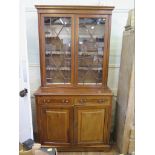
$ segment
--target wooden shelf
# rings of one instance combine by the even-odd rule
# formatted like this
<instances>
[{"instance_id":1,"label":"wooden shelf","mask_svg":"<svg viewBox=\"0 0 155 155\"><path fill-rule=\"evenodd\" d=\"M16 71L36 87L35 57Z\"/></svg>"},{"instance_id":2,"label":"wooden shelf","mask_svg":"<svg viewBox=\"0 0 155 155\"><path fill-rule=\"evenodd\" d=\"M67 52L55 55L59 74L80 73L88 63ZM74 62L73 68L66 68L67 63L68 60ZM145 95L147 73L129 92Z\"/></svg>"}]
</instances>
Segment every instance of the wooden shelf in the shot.
<instances>
[{"instance_id":1,"label":"wooden shelf","mask_svg":"<svg viewBox=\"0 0 155 155\"><path fill-rule=\"evenodd\" d=\"M97 56L95 55L103 56L103 51L101 52L95 51L97 52L85 52L79 51L78 54L80 56L95 56L93 55Z\"/></svg>"},{"instance_id":2,"label":"wooden shelf","mask_svg":"<svg viewBox=\"0 0 155 155\"><path fill-rule=\"evenodd\" d=\"M91 70L95 71L102 70L102 67L95 67L91 68ZM82 70L86 71L89 70L89 67L79 67L78 70Z\"/></svg>"},{"instance_id":3,"label":"wooden shelf","mask_svg":"<svg viewBox=\"0 0 155 155\"><path fill-rule=\"evenodd\" d=\"M61 24L53 23L48 23L50 24L44 23L44 26L52 26L50 27L54 26L58 26L71 27L71 24L63 24L59 23Z\"/></svg>"},{"instance_id":4,"label":"wooden shelf","mask_svg":"<svg viewBox=\"0 0 155 155\"><path fill-rule=\"evenodd\" d=\"M48 55L52 55L50 54L55 55L71 55L71 52L69 51L46 51L45 54Z\"/></svg>"},{"instance_id":5,"label":"wooden shelf","mask_svg":"<svg viewBox=\"0 0 155 155\"><path fill-rule=\"evenodd\" d=\"M62 38L63 36L63 39L70 39L71 41L71 36L69 35L58 34L60 35L58 37L61 35ZM45 34L45 39L48 38L55 38L56 36L57 35L52 36L51 34Z\"/></svg>"},{"instance_id":6,"label":"wooden shelf","mask_svg":"<svg viewBox=\"0 0 155 155\"><path fill-rule=\"evenodd\" d=\"M69 51L47 51L45 52L46 56L53 54L51 55L71 55L71 52ZM103 52L97 52L99 51L93 52L83 52L82 51L78 52L78 55L81 56L97 56L95 55L103 56Z\"/></svg>"},{"instance_id":7,"label":"wooden shelf","mask_svg":"<svg viewBox=\"0 0 155 155\"><path fill-rule=\"evenodd\" d=\"M56 70L65 71L71 71L71 68L69 67L59 67L59 69L55 67L47 67L46 70L49 71L58 71Z\"/></svg>"},{"instance_id":8,"label":"wooden shelf","mask_svg":"<svg viewBox=\"0 0 155 155\"><path fill-rule=\"evenodd\" d=\"M72 69L69 67L59 67L59 69L58 69L55 67L47 67L46 70L49 71L58 71L56 70L65 71L69 71ZM102 67L94 67L90 70L97 71L102 70ZM82 70L87 71L89 70L89 67L79 67L78 70Z\"/></svg>"}]
</instances>

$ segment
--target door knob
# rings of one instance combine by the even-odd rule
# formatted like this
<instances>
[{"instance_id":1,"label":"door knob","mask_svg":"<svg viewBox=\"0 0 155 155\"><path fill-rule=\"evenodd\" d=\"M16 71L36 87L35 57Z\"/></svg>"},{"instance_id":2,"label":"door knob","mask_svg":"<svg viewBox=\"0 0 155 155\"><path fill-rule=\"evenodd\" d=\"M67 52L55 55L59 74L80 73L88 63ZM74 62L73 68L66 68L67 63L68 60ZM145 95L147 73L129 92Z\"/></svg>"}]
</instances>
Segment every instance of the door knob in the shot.
<instances>
[{"instance_id":1,"label":"door knob","mask_svg":"<svg viewBox=\"0 0 155 155\"><path fill-rule=\"evenodd\" d=\"M29 91L25 88L19 92L20 97L25 97L28 92Z\"/></svg>"}]
</instances>

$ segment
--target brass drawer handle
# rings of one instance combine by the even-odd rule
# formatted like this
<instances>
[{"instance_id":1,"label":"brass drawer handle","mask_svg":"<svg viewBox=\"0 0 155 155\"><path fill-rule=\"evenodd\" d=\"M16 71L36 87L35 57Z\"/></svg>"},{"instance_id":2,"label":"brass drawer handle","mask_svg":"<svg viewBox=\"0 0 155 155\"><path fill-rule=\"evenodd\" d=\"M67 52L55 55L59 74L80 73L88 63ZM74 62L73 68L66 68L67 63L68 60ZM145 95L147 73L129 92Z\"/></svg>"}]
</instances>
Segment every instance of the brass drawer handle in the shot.
<instances>
[{"instance_id":1,"label":"brass drawer handle","mask_svg":"<svg viewBox=\"0 0 155 155\"><path fill-rule=\"evenodd\" d=\"M43 102L46 103L50 103L51 100L47 99L48 100L44 99Z\"/></svg>"},{"instance_id":2,"label":"brass drawer handle","mask_svg":"<svg viewBox=\"0 0 155 155\"><path fill-rule=\"evenodd\" d=\"M82 104L84 104L86 101L86 99L81 99L78 101Z\"/></svg>"},{"instance_id":3,"label":"brass drawer handle","mask_svg":"<svg viewBox=\"0 0 155 155\"><path fill-rule=\"evenodd\" d=\"M69 100L67 99L63 99L62 102L65 103L69 103Z\"/></svg>"},{"instance_id":4,"label":"brass drawer handle","mask_svg":"<svg viewBox=\"0 0 155 155\"><path fill-rule=\"evenodd\" d=\"M103 99L98 99L98 103L104 103L106 101Z\"/></svg>"},{"instance_id":5,"label":"brass drawer handle","mask_svg":"<svg viewBox=\"0 0 155 155\"><path fill-rule=\"evenodd\" d=\"M65 103L69 103L69 100L65 100Z\"/></svg>"}]
</instances>

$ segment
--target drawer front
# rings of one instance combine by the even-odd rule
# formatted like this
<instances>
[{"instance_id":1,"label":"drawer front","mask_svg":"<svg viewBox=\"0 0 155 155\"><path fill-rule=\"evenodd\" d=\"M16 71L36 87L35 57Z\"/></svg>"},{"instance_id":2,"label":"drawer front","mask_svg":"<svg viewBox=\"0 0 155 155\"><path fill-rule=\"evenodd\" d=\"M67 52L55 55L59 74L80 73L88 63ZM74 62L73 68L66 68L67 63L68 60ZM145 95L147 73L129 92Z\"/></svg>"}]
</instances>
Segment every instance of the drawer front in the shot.
<instances>
[{"instance_id":1,"label":"drawer front","mask_svg":"<svg viewBox=\"0 0 155 155\"><path fill-rule=\"evenodd\" d=\"M111 103L111 97L109 96L72 96L74 97L68 96L38 96L37 99L37 104L41 104L46 105L50 104L55 105L53 104L60 105L58 104L63 105L61 104L66 105L80 105L91 104L89 105L93 104L97 104L110 105Z\"/></svg>"},{"instance_id":2,"label":"drawer front","mask_svg":"<svg viewBox=\"0 0 155 155\"><path fill-rule=\"evenodd\" d=\"M86 96L80 96L76 98L75 101L75 105L79 105L80 103L80 105L91 104L101 104L110 105L111 101L111 98L106 96L106 97L97 96L93 97L92 95L92 97Z\"/></svg>"},{"instance_id":3,"label":"drawer front","mask_svg":"<svg viewBox=\"0 0 155 155\"><path fill-rule=\"evenodd\" d=\"M39 96L38 99L38 104L61 104L68 105L73 104L73 99L70 97L62 96L64 97L60 96L62 97L52 96Z\"/></svg>"}]
</instances>

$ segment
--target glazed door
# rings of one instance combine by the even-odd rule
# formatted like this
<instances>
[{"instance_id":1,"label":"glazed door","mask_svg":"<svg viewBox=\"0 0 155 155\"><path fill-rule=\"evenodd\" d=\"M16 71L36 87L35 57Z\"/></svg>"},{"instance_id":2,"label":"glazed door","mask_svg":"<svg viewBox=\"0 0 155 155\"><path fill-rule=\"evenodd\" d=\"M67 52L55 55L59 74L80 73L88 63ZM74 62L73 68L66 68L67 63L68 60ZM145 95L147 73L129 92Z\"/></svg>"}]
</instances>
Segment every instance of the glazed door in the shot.
<instances>
[{"instance_id":1,"label":"glazed door","mask_svg":"<svg viewBox=\"0 0 155 155\"><path fill-rule=\"evenodd\" d=\"M74 51L73 53L74 47L74 19L73 15L55 14L43 14L42 16L41 14L40 31L40 38L42 42L42 44L40 44L41 52L41 56L40 54L41 60L42 85L45 86L55 85L56 86L62 85L67 87L73 84L74 66Z\"/></svg>"},{"instance_id":2,"label":"glazed door","mask_svg":"<svg viewBox=\"0 0 155 155\"><path fill-rule=\"evenodd\" d=\"M102 144L106 143L107 121L107 110L104 106L100 105L95 105L97 106L76 106L75 111L75 140L77 144Z\"/></svg>"},{"instance_id":3,"label":"glazed door","mask_svg":"<svg viewBox=\"0 0 155 155\"><path fill-rule=\"evenodd\" d=\"M73 131L72 122L73 114L72 110L73 111L72 107L64 107L60 106L62 107L55 107L42 109L42 116L43 132L42 134L43 138L43 143L49 144L48 143L62 144L66 144L66 145L71 143L73 138L72 139Z\"/></svg>"},{"instance_id":4,"label":"glazed door","mask_svg":"<svg viewBox=\"0 0 155 155\"><path fill-rule=\"evenodd\" d=\"M106 80L107 57L107 52L108 28L108 20L107 16L93 15L80 15L76 17L76 82L78 86L86 86L101 86L103 85L103 81L107 81Z\"/></svg>"}]
</instances>

